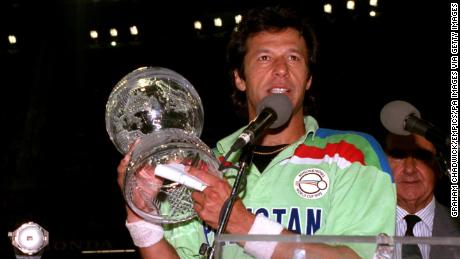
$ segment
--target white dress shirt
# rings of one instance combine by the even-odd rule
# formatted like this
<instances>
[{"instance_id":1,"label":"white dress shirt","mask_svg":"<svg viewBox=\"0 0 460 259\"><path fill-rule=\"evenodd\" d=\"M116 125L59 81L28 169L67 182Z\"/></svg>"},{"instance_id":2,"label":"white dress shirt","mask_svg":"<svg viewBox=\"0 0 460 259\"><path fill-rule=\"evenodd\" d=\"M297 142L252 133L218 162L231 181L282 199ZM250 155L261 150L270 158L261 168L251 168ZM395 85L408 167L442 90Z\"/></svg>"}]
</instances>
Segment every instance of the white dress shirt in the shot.
<instances>
[{"instance_id":1,"label":"white dress shirt","mask_svg":"<svg viewBox=\"0 0 460 259\"><path fill-rule=\"evenodd\" d=\"M421 220L420 222L416 223L413 230L414 236L419 237L431 237L432 235L433 224L435 208L435 201L434 196L429 204L424 208L415 213ZM404 236L407 228L406 222L403 218L409 213L401 207L397 206L396 225L396 236ZM430 247L429 245L419 245L420 250L423 257L423 259L429 259ZM401 259L401 246L399 243L396 248L394 259Z\"/></svg>"}]
</instances>

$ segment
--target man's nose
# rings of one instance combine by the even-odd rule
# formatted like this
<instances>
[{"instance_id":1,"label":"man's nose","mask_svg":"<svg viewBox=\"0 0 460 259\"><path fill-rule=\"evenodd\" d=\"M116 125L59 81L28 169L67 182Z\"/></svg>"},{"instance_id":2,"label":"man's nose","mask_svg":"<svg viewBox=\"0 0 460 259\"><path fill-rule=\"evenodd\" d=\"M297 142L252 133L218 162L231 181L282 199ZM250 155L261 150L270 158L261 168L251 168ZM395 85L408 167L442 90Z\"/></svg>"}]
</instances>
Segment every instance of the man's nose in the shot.
<instances>
[{"instance_id":1,"label":"man's nose","mask_svg":"<svg viewBox=\"0 0 460 259\"><path fill-rule=\"evenodd\" d=\"M416 159L411 156L409 156L404 159L404 172L410 174L415 173L416 171L416 167L417 159Z\"/></svg>"},{"instance_id":2,"label":"man's nose","mask_svg":"<svg viewBox=\"0 0 460 259\"><path fill-rule=\"evenodd\" d=\"M275 75L280 76L284 76L287 74L288 70L288 65L285 59L283 58L276 58L274 62L274 69Z\"/></svg>"}]
</instances>

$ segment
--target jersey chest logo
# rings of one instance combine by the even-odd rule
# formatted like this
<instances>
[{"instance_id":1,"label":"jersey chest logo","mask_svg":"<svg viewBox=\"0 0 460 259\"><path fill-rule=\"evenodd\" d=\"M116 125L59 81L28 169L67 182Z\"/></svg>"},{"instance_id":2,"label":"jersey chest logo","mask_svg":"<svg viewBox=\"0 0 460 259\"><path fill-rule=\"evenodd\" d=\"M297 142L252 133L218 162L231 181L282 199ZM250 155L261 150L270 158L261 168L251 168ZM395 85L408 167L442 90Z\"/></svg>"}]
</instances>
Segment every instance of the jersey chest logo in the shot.
<instances>
[{"instance_id":1,"label":"jersey chest logo","mask_svg":"<svg viewBox=\"0 0 460 259\"><path fill-rule=\"evenodd\" d=\"M301 197L307 199L318 199L324 196L327 192L329 188L329 179L326 173L322 170L318 168L309 168L302 171L295 177L294 182L294 188L297 194Z\"/></svg>"}]
</instances>

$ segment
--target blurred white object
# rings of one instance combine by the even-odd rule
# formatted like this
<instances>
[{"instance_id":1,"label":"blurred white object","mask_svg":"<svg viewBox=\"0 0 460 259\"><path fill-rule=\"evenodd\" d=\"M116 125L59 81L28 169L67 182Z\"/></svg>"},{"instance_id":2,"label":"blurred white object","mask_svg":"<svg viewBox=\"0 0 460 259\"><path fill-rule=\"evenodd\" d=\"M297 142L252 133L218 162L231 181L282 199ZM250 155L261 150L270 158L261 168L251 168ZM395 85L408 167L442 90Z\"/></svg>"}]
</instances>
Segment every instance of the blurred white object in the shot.
<instances>
[{"instance_id":1,"label":"blurred white object","mask_svg":"<svg viewBox=\"0 0 460 259\"><path fill-rule=\"evenodd\" d=\"M8 235L11 239L12 245L24 254L31 256L34 255L40 257L44 247L48 245L49 241L49 234L46 230L36 223L32 222L28 222L23 224L18 228L12 232L9 232Z\"/></svg>"},{"instance_id":2,"label":"blurred white object","mask_svg":"<svg viewBox=\"0 0 460 259\"><path fill-rule=\"evenodd\" d=\"M155 171L155 175L159 176L177 183L182 184L188 187L199 191L203 191L207 186L206 184L196 177L189 174L184 170L185 166L181 164L173 163L168 164L160 164L156 166Z\"/></svg>"}]
</instances>

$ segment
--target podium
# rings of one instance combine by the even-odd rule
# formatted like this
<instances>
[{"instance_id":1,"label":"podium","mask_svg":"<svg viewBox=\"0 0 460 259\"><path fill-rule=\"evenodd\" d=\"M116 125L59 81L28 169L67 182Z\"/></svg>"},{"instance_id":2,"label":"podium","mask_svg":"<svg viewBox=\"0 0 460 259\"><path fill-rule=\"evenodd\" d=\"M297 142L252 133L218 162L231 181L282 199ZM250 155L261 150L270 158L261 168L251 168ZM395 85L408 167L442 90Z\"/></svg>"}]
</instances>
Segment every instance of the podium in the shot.
<instances>
[{"instance_id":1,"label":"podium","mask_svg":"<svg viewBox=\"0 0 460 259\"><path fill-rule=\"evenodd\" d=\"M216 236L215 257L225 259L222 253L222 248L224 244L250 241L269 242L298 243L320 243L333 245L336 244L365 244L374 246L373 256L370 258L381 259L402 258L397 247L403 244L411 244L430 245L430 250L438 246L444 250L452 252L453 256L448 259L460 259L460 237L413 237L389 236L382 234L375 236L317 236L295 235L243 235L221 234ZM298 259L305 259L310 258L306 252L302 249L295 249L292 255L285 255L289 258Z\"/></svg>"}]
</instances>

